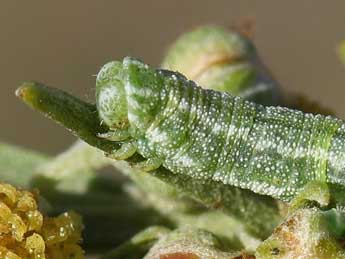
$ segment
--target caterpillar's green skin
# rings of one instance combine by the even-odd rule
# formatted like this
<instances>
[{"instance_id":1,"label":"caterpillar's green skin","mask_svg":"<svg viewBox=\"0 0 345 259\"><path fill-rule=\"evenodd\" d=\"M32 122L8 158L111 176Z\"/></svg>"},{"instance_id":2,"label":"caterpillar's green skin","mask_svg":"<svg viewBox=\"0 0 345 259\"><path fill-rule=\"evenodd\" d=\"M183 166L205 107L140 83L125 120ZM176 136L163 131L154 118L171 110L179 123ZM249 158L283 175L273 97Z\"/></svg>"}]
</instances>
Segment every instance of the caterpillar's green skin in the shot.
<instances>
[{"instance_id":1,"label":"caterpillar's green skin","mask_svg":"<svg viewBox=\"0 0 345 259\"><path fill-rule=\"evenodd\" d=\"M197 179L209 179L226 184L251 190L257 193L264 194L289 202L309 181L317 180L323 182L345 184L345 124L341 120L328 116L305 114L299 111L278 107L265 107L228 94L200 88L180 74L164 70L155 70L135 59L125 58L123 62L112 62L105 65L99 73L97 79L96 101L100 117L113 131L127 132L128 136L123 139L123 143L132 143L133 148L150 161L155 161L154 165L149 165L150 170L162 165L174 173L185 174Z\"/></svg>"}]
</instances>

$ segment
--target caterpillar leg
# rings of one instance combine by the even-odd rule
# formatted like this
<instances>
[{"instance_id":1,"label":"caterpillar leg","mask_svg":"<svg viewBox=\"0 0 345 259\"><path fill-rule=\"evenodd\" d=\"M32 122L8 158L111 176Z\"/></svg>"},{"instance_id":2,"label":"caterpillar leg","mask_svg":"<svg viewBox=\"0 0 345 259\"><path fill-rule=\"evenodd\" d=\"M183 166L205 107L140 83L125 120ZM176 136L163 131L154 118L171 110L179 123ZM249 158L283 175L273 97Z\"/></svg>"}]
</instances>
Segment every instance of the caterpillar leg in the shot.
<instances>
[{"instance_id":1,"label":"caterpillar leg","mask_svg":"<svg viewBox=\"0 0 345 259\"><path fill-rule=\"evenodd\" d=\"M107 153L106 156L109 158L117 160L123 160L128 158L132 156L136 152L137 148L135 142L131 141L133 142L127 142L123 143L120 149L116 150L111 153Z\"/></svg>"},{"instance_id":2,"label":"caterpillar leg","mask_svg":"<svg viewBox=\"0 0 345 259\"><path fill-rule=\"evenodd\" d=\"M115 128L117 129L112 129L111 131L104 133L100 133L97 135L98 137L107 139L111 141L120 141L128 139L130 136L130 134L128 128L124 129L123 129Z\"/></svg>"},{"instance_id":3,"label":"caterpillar leg","mask_svg":"<svg viewBox=\"0 0 345 259\"><path fill-rule=\"evenodd\" d=\"M305 207L326 207L330 204L331 200L331 192L327 183L318 181L314 181L307 183L304 187L296 196L290 203L289 214L290 214L297 210L298 209Z\"/></svg>"},{"instance_id":4,"label":"caterpillar leg","mask_svg":"<svg viewBox=\"0 0 345 259\"><path fill-rule=\"evenodd\" d=\"M157 158L150 158L146 160L138 163L136 163L132 165L134 169L135 169L146 172L152 171L158 169L162 164L162 160Z\"/></svg>"}]
</instances>

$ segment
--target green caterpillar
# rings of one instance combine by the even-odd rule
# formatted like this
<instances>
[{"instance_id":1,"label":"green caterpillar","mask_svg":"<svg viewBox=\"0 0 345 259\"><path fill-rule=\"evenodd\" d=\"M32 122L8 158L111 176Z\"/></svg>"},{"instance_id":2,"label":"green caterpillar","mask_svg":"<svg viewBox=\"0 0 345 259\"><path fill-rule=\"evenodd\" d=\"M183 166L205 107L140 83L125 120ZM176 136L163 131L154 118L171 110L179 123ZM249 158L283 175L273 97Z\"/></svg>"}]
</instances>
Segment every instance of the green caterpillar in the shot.
<instances>
[{"instance_id":1,"label":"green caterpillar","mask_svg":"<svg viewBox=\"0 0 345 259\"><path fill-rule=\"evenodd\" d=\"M135 59L126 57L122 62L110 62L103 67L97 76L96 93L96 103L100 118L111 129L107 134L100 134L100 137L123 143L121 148L112 152L109 156L116 159L127 159L137 151L148 160L136 164L140 169L148 171L154 170L162 165L174 173L187 175L196 179L210 180L246 189L286 201L290 201L308 182L315 180L345 185L345 125L343 121L329 116L306 114L299 111L281 107L265 107L228 94L198 87L193 81L189 81L181 74L165 70L156 70Z\"/></svg>"}]
</instances>

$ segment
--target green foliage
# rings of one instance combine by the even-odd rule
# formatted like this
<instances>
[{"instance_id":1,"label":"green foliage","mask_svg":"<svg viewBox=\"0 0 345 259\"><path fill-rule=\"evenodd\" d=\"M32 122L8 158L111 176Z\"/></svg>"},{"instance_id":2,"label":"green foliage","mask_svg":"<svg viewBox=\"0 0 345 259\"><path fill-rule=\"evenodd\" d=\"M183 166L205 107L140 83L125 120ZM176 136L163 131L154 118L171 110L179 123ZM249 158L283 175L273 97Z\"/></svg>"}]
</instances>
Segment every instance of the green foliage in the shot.
<instances>
[{"instance_id":1,"label":"green foliage","mask_svg":"<svg viewBox=\"0 0 345 259\"><path fill-rule=\"evenodd\" d=\"M203 202L207 205L217 207L217 204L221 204L220 208L231 215L243 220L246 224L249 231L262 238L268 235L272 229L280 220L280 214L278 204L271 198L254 194L250 191L211 182L201 184L200 180L195 179L181 175L172 174L162 166L154 172L155 176L164 181L177 187L182 191ZM37 83L35 84L30 83L29 85L25 84L18 90L21 98L30 105L47 116L50 116L86 142L108 153L110 148L119 149L117 142L112 142L98 138L96 132L99 132L101 124L96 113L92 113L88 114L90 105L86 105L84 110L83 110L81 101L59 90L55 89L49 93L50 88ZM76 99L76 105L78 108L78 113L68 113L73 106L74 99ZM68 96L69 103L68 107L59 99L60 95L64 97ZM92 114L93 120L99 123L92 123L93 127L79 129L85 125L90 125L89 121ZM128 161L138 161L142 158L137 154ZM30 104L33 103L43 103L46 105L35 106ZM68 114L68 120L62 116ZM58 115L53 114L58 111ZM55 93L56 97L52 98ZM85 117L81 115L85 113ZM80 131L82 134L78 135Z\"/></svg>"},{"instance_id":2,"label":"green foliage","mask_svg":"<svg viewBox=\"0 0 345 259\"><path fill-rule=\"evenodd\" d=\"M52 158L24 149L0 143L0 180L26 188L38 188L46 203L45 209L52 215L68 209L74 209L83 216L86 227L84 234L84 246L88 252L95 249L104 254L103 259L130 258L163 259L182 258L218 258L253 259L255 254L257 259L310 258L316 259L333 258L345 258L341 242L345 236L345 214L335 208L344 203L344 189L336 185L314 182L309 185L296 196L289 206L272 198L256 194L250 191L174 173L163 167L149 173L134 170L127 165L144 159L137 153L126 162L113 161L104 157L100 150L108 153L120 147L118 143L97 137L98 133L104 133L109 130L99 119L96 106L83 101L64 92L35 82L26 82L15 93L29 106L68 129L87 144L80 141L58 156ZM163 63L164 67L180 71L195 80L202 82L207 87L235 93L261 102L276 103L279 99L277 84L271 77L257 56L255 48L249 40L234 32L228 32L220 27L207 26L186 34L173 45ZM255 91L260 84L267 84L263 95L259 98ZM110 165L116 167L116 174L108 166L103 174L98 170Z\"/></svg>"},{"instance_id":3,"label":"green foliage","mask_svg":"<svg viewBox=\"0 0 345 259\"><path fill-rule=\"evenodd\" d=\"M44 200L44 210L51 215L56 215L71 209L81 214L84 222L87 226L84 232L84 246L85 250L106 248L122 242L141 229L154 224L162 224L171 225L170 221L151 208L131 197L124 187L125 181L119 177L109 182L109 176L98 175L94 170L103 166L107 161L99 151L79 141L64 152L54 158L49 158L34 152L6 144L0 144L0 180L8 182L14 185L31 189L38 188L41 196ZM136 215L141 215L140 219Z\"/></svg>"},{"instance_id":4,"label":"green foliage","mask_svg":"<svg viewBox=\"0 0 345 259\"><path fill-rule=\"evenodd\" d=\"M168 229L164 227L152 226L138 233L129 240L121 245L117 248L113 250L106 253L101 259L120 259L124 258L129 259L135 259L144 257L150 248L161 238L169 233Z\"/></svg>"},{"instance_id":5,"label":"green foliage","mask_svg":"<svg viewBox=\"0 0 345 259\"><path fill-rule=\"evenodd\" d=\"M0 143L0 159L1 177L1 181L7 182L11 184L25 188L30 187L30 182L32 178L35 174L35 169L38 165L42 164L48 160L48 157L44 156L44 155L11 145L3 143Z\"/></svg>"},{"instance_id":6,"label":"green foliage","mask_svg":"<svg viewBox=\"0 0 345 259\"><path fill-rule=\"evenodd\" d=\"M236 31L213 25L214 26L201 26L193 30L182 35L172 44L162 62L162 68L180 72L189 79L194 81L205 88L212 89L219 91L225 91L237 96L241 96L249 100L268 105L277 105L281 100L281 95L278 83L272 77L261 60L254 45L250 40L240 33Z\"/></svg>"}]
</instances>

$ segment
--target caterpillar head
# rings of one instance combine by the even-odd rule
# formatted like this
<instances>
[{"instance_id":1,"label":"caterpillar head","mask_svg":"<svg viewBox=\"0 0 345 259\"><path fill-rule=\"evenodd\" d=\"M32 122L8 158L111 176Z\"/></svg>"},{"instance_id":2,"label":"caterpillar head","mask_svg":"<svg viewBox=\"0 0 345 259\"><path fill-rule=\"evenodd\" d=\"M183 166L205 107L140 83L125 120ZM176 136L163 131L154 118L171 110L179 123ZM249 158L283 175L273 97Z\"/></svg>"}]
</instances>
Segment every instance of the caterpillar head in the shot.
<instances>
[{"instance_id":1,"label":"caterpillar head","mask_svg":"<svg viewBox=\"0 0 345 259\"><path fill-rule=\"evenodd\" d=\"M96 85L96 102L97 108L100 118L105 124L111 128L124 128L128 127L128 112L126 95L124 87L124 75L125 75L122 63L115 61L114 62L110 62L103 66L97 76Z\"/></svg>"},{"instance_id":2,"label":"caterpillar head","mask_svg":"<svg viewBox=\"0 0 345 259\"><path fill-rule=\"evenodd\" d=\"M145 129L151 123L161 106L162 102L162 86L165 77L157 71L151 68L137 59L127 57L121 62L111 62L104 65L97 76L96 91L96 103L100 118L105 124L111 128L126 128L130 125L140 129Z\"/></svg>"}]
</instances>

